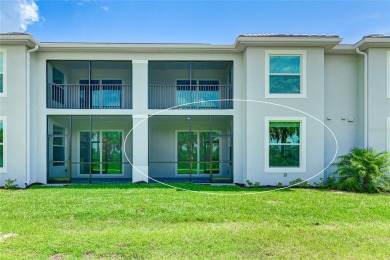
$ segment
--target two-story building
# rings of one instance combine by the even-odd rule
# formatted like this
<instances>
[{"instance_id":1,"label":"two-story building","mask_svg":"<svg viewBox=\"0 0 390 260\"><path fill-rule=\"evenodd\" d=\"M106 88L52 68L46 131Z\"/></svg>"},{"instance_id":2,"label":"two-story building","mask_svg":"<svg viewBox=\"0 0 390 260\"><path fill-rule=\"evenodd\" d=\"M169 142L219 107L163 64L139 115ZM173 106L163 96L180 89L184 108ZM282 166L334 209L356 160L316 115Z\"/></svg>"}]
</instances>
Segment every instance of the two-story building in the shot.
<instances>
[{"instance_id":1,"label":"two-story building","mask_svg":"<svg viewBox=\"0 0 390 260\"><path fill-rule=\"evenodd\" d=\"M134 182L140 181L244 183L248 180L266 185L286 184L298 178L314 183L327 176L333 167L326 168L336 156L347 153L351 147L372 147L378 151L390 150L390 37L381 35L367 36L354 45L340 45L341 38L335 35L295 35L265 34L239 35L233 45L185 44L48 43L40 42L27 34L0 34L0 187L9 177L22 187L34 183L69 183Z\"/></svg>"}]
</instances>

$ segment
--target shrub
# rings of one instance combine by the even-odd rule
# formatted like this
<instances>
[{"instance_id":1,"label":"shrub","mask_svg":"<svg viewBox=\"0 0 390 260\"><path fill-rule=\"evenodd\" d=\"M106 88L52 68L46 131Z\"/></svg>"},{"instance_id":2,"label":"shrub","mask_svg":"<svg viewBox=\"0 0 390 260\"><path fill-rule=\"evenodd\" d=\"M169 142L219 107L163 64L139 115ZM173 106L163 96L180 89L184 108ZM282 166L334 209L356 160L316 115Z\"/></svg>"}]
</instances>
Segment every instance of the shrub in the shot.
<instances>
[{"instance_id":1,"label":"shrub","mask_svg":"<svg viewBox=\"0 0 390 260\"><path fill-rule=\"evenodd\" d=\"M337 170L331 174L331 180L335 181L334 187L342 190L354 192L362 192L375 193L383 191L388 191L390 187L390 179L387 173L390 168L390 154L386 152L377 152L371 148L364 149L352 148L348 154L338 157L338 162L334 163L333 165L337 166Z\"/></svg>"},{"instance_id":2,"label":"shrub","mask_svg":"<svg viewBox=\"0 0 390 260\"><path fill-rule=\"evenodd\" d=\"M13 190L17 188L18 186L18 184L15 184L16 180L16 179L13 180L9 178L5 180L5 183L4 188L9 190Z\"/></svg>"},{"instance_id":3,"label":"shrub","mask_svg":"<svg viewBox=\"0 0 390 260\"><path fill-rule=\"evenodd\" d=\"M260 186L260 182L256 182L254 183L249 180L246 180L247 186L253 188L251 187L259 188Z\"/></svg>"},{"instance_id":4,"label":"shrub","mask_svg":"<svg viewBox=\"0 0 390 260\"><path fill-rule=\"evenodd\" d=\"M310 184L306 181L301 180L303 179L298 178L290 182L289 183L289 184L295 186L293 187L306 188L310 187Z\"/></svg>"}]
</instances>

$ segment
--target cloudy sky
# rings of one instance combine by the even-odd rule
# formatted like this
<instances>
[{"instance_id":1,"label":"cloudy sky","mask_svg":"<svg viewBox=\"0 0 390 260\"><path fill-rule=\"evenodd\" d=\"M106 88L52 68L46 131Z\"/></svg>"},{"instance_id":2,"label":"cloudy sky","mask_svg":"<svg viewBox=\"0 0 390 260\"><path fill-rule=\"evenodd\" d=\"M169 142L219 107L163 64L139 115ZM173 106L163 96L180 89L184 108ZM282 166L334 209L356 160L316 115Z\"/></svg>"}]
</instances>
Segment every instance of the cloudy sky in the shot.
<instances>
[{"instance_id":1,"label":"cloudy sky","mask_svg":"<svg viewBox=\"0 0 390 260\"><path fill-rule=\"evenodd\" d=\"M343 38L343 43L355 43L367 34L390 34L390 0L374 1L304 0L296 1L286 0L266 1L258 0L224 1L220 0L174 1L170 0L150 1L118 0L109 1L101 0L0 0L0 32L26 32L31 34L38 40L42 42L140 42L163 43L196 43L231 44L239 34L250 33L285 33L308 34L336 34Z\"/></svg>"}]
</instances>

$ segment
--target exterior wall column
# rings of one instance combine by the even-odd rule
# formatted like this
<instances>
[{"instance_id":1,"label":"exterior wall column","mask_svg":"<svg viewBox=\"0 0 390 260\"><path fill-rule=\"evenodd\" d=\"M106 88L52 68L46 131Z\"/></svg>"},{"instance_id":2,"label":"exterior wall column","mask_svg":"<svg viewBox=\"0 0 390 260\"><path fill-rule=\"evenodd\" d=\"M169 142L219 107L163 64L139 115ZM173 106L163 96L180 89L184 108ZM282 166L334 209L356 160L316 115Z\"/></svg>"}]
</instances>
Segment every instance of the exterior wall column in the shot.
<instances>
[{"instance_id":1,"label":"exterior wall column","mask_svg":"<svg viewBox=\"0 0 390 260\"><path fill-rule=\"evenodd\" d=\"M132 181L135 182L143 181L148 182L148 115L133 115L133 156L132 177Z\"/></svg>"}]
</instances>

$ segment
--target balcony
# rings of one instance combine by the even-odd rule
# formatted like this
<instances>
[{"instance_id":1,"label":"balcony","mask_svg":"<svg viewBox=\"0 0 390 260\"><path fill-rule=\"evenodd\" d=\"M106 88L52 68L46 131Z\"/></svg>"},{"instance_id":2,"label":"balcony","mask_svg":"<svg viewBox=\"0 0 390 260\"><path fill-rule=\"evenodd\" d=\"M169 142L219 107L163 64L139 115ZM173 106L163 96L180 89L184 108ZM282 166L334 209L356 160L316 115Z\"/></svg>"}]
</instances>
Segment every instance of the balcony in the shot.
<instances>
[{"instance_id":1,"label":"balcony","mask_svg":"<svg viewBox=\"0 0 390 260\"><path fill-rule=\"evenodd\" d=\"M47 61L47 108L62 109L132 109L132 75L132 65L131 61Z\"/></svg>"},{"instance_id":2,"label":"balcony","mask_svg":"<svg viewBox=\"0 0 390 260\"><path fill-rule=\"evenodd\" d=\"M53 84L48 84L47 93L48 94L47 107L57 109L132 109L132 86L128 84Z\"/></svg>"},{"instance_id":3,"label":"balcony","mask_svg":"<svg viewBox=\"0 0 390 260\"><path fill-rule=\"evenodd\" d=\"M176 109L233 109L233 103L232 101L233 97L232 73L233 63L230 61L149 61L149 88L148 105L149 109L165 109L169 108Z\"/></svg>"},{"instance_id":4,"label":"balcony","mask_svg":"<svg viewBox=\"0 0 390 260\"><path fill-rule=\"evenodd\" d=\"M232 85L167 85L149 84L149 109L164 109L168 108L181 109L232 109L232 100L225 100L232 97Z\"/></svg>"}]
</instances>

